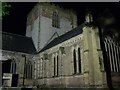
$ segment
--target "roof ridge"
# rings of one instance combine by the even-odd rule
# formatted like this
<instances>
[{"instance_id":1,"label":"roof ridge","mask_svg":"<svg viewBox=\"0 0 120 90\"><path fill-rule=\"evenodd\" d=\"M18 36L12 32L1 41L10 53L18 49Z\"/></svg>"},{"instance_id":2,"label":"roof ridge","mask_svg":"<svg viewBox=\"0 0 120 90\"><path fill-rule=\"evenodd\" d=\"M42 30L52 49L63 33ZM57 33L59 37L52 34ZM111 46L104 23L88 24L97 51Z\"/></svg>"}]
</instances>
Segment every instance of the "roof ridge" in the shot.
<instances>
[{"instance_id":1,"label":"roof ridge","mask_svg":"<svg viewBox=\"0 0 120 90\"><path fill-rule=\"evenodd\" d=\"M85 23L82 24L78 26L76 28L74 28L66 33L52 40L47 46L43 47L38 53L43 52L43 51L48 49L54 46L57 45L83 32L83 30L82 29L85 24ZM73 34L72 32L74 32ZM68 37L67 35L69 35ZM79 32L78 32L79 31ZM72 34L71 33L72 33Z\"/></svg>"},{"instance_id":2,"label":"roof ridge","mask_svg":"<svg viewBox=\"0 0 120 90\"><path fill-rule=\"evenodd\" d=\"M1 32L0 33L4 34L17 36L26 38L30 38L32 37L28 37L21 35L12 33L4 32L3 31Z\"/></svg>"},{"instance_id":3,"label":"roof ridge","mask_svg":"<svg viewBox=\"0 0 120 90\"><path fill-rule=\"evenodd\" d=\"M76 29L81 27L82 26L86 24L84 23L82 23L82 24L74 28L60 36L56 38L54 39L56 39L65 35L73 31L73 30L77 30ZM52 42L54 40L53 38Z\"/></svg>"},{"instance_id":4,"label":"roof ridge","mask_svg":"<svg viewBox=\"0 0 120 90\"><path fill-rule=\"evenodd\" d=\"M32 40L32 38L23 36L22 35L18 35L5 32L0 32L0 33L4 34L2 36L2 50L12 51L26 53L31 54L35 54L36 53L36 49Z\"/></svg>"}]
</instances>

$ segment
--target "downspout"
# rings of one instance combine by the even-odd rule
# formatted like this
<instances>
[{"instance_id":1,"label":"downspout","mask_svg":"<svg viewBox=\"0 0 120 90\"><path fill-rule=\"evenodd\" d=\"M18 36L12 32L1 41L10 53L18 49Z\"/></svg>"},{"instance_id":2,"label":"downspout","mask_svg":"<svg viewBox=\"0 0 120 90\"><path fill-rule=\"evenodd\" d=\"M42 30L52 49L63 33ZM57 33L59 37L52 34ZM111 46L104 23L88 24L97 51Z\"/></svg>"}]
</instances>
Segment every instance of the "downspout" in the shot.
<instances>
[{"instance_id":1,"label":"downspout","mask_svg":"<svg viewBox=\"0 0 120 90\"><path fill-rule=\"evenodd\" d=\"M25 59L24 68L23 79L23 87L25 84L24 85L25 82L25 78L26 66L26 56L24 54L23 56Z\"/></svg>"},{"instance_id":2,"label":"downspout","mask_svg":"<svg viewBox=\"0 0 120 90\"><path fill-rule=\"evenodd\" d=\"M40 20L41 16L42 8L39 4L38 2L38 14L39 22L38 35L38 51L37 52L41 51L40 50ZM35 79L35 84L38 85L38 81L36 80ZM38 73L38 70L36 70L36 73ZM36 66L37 68L37 65ZM36 76L37 78L37 75Z\"/></svg>"},{"instance_id":3,"label":"downspout","mask_svg":"<svg viewBox=\"0 0 120 90\"><path fill-rule=\"evenodd\" d=\"M40 18L41 14L40 16L42 9L42 7L40 8L39 9L40 5L38 3L38 11L39 23L38 36L38 53L40 50ZM39 12L39 10L40 10L40 11Z\"/></svg>"}]
</instances>

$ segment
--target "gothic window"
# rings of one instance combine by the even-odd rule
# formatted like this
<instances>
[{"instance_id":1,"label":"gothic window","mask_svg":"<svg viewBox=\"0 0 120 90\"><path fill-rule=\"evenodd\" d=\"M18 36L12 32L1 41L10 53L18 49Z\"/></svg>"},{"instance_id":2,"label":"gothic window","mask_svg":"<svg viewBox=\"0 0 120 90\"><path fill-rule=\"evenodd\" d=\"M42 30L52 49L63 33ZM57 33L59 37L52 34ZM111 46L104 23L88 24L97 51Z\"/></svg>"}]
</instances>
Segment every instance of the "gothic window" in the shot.
<instances>
[{"instance_id":1,"label":"gothic window","mask_svg":"<svg viewBox=\"0 0 120 90\"><path fill-rule=\"evenodd\" d=\"M52 19L52 26L56 28L60 28L60 23L59 16L57 12L53 12Z\"/></svg>"},{"instance_id":2,"label":"gothic window","mask_svg":"<svg viewBox=\"0 0 120 90\"><path fill-rule=\"evenodd\" d=\"M58 63L59 64L58 62L59 58L57 54L57 77L59 74L59 70L58 72L59 69Z\"/></svg>"},{"instance_id":3,"label":"gothic window","mask_svg":"<svg viewBox=\"0 0 120 90\"><path fill-rule=\"evenodd\" d=\"M56 74L56 61L54 56L54 77Z\"/></svg>"},{"instance_id":4,"label":"gothic window","mask_svg":"<svg viewBox=\"0 0 120 90\"><path fill-rule=\"evenodd\" d=\"M15 74L16 72L16 63L14 59L13 60L11 64L11 73Z\"/></svg>"},{"instance_id":5,"label":"gothic window","mask_svg":"<svg viewBox=\"0 0 120 90\"><path fill-rule=\"evenodd\" d=\"M40 60L38 60L37 63L37 73L39 79L40 76Z\"/></svg>"},{"instance_id":6,"label":"gothic window","mask_svg":"<svg viewBox=\"0 0 120 90\"><path fill-rule=\"evenodd\" d=\"M58 72L59 66L58 67L59 63L58 62L59 58L57 54L57 57L54 57L54 77L58 76L59 72L59 70Z\"/></svg>"},{"instance_id":7,"label":"gothic window","mask_svg":"<svg viewBox=\"0 0 120 90\"><path fill-rule=\"evenodd\" d=\"M78 61L79 69L79 73L81 73L81 57L80 48L78 48Z\"/></svg>"},{"instance_id":8,"label":"gothic window","mask_svg":"<svg viewBox=\"0 0 120 90\"><path fill-rule=\"evenodd\" d=\"M119 50L120 52L120 47L116 45L116 44L113 40L112 38L108 37L106 37L104 41L105 48L108 62L110 64L110 68L111 72L120 72L120 64L119 59L120 61L119 53L120 55Z\"/></svg>"},{"instance_id":9,"label":"gothic window","mask_svg":"<svg viewBox=\"0 0 120 90\"><path fill-rule=\"evenodd\" d=\"M41 65L41 70L40 68L41 74L40 72L41 77L39 78L43 78L44 76L44 62L43 64L44 61L42 57L41 59L41 63L40 61Z\"/></svg>"},{"instance_id":10,"label":"gothic window","mask_svg":"<svg viewBox=\"0 0 120 90\"><path fill-rule=\"evenodd\" d=\"M77 68L76 59L76 50L74 48L73 52L73 56L74 66L74 74L78 73L77 72Z\"/></svg>"},{"instance_id":11,"label":"gothic window","mask_svg":"<svg viewBox=\"0 0 120 90\"><path fill-rule=\"evenodd\" d=\"M26 64L26 73L25 74L26 78L27 78L31 79L32 77L32 65L30 61Z\"/></svg>"}]
</instances>

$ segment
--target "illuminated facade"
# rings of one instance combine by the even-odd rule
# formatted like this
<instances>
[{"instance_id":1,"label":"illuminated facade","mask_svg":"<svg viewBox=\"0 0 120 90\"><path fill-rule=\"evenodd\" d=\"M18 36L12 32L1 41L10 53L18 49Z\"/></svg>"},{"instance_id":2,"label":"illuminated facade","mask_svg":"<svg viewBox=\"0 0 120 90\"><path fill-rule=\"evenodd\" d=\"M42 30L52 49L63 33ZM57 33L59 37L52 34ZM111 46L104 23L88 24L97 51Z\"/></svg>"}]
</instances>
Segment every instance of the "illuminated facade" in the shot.
<instances>
[{"instance_id":1,"label":"illuminated facade","mask_svg":"<svg viewBox=\"0 0 120 90\"><path fill-rule=\"evenodd\" d=\"M120 46L116 43L114 42L113 38L112 38L108 36L103 36L100 31L101 29L94 25L93 22L92 14L88 13L85 17L85 22L79 26L77 26L77 16L74 11L70 10L65 10L53 4L47 3L38 3L32 10L28 15L27 22L26 36L27 40L25 41L26 45L25 49L21 49L14 52L14 50L4 50L3 48L3 57L7 59L10 59L13 55L15 60L20 63L16 64L14 63L12 64L18 71L16 71L19 76L18 82L18 86L23 87L21 86L31 87L35 86L40 87L74 87L78 87L82 88L86 87L90 88L106 88L119 87L120 83L120 73L119 75L120 69ZM15 70L12 66L12 70L15 74ZM22 68L21 71L18 69ZM26 40L24 39L19 39L22 40ZM29 45L28 44L29 41Z\"/></svg>"}]
</instances>

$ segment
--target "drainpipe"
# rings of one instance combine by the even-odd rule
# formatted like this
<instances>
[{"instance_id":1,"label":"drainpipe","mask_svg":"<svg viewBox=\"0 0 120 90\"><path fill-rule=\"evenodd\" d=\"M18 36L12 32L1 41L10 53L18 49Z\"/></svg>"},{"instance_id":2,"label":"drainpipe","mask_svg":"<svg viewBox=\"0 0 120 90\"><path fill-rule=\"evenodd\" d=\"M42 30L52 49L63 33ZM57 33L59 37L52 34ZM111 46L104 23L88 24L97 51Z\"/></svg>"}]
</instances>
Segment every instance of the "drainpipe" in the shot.
<instances>
[{"instance_id":1,"label":"drainpipe","mask_svg":"<svg viewBox=\"0 0 120 90\"><path fill-rule=\"evenodd\" d=\"M25 59L24 68L23 79L23 87L25 82L25 78L26 66L26 56L24 54L23 56Z\"/></svg>"},{"instance_id":2,"label":"drainpipe","mask_svg":"<svg viewBox=\"0 0 120 90\"><path fill-rule=\"evenodd\" d=\"M40 22L42 10L42 8L38 3L38 8L37 6L38 10L38 13L39 23L38 36L38 53L40 50L40 27L41 29ZM40 10L40 11L39 12L39 10Z\"/></svg>"}]
</instances>

